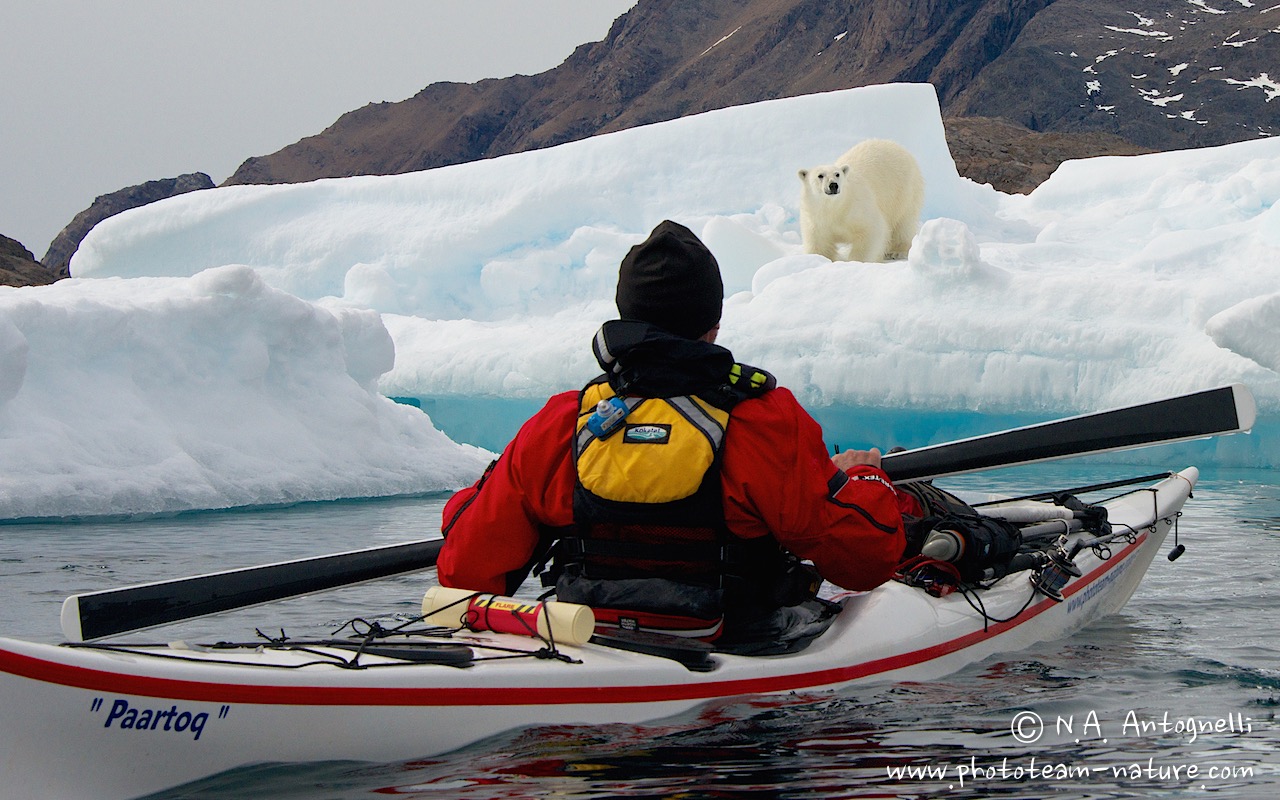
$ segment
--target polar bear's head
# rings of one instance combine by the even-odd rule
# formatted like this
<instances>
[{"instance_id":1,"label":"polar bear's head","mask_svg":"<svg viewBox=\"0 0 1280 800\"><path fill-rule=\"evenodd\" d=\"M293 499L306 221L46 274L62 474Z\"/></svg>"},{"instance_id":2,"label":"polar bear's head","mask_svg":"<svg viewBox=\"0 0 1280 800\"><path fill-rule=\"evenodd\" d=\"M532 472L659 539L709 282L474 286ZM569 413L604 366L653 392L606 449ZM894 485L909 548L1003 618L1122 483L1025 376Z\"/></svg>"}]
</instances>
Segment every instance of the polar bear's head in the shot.
<instances>
[{"instance_id":1,"label":"polar bear's head","mask_svg":"<svg viewBox=\"0 0 1280 800\"><path fill-rule=\"evenodd\" d=\"M836 196L840 194L842 185L849 173L849 167L845 165L826 165L809 169L802 169L798 171L799 178L805 183L807 191L817 195Z\"/></svg>"}]
</instances>

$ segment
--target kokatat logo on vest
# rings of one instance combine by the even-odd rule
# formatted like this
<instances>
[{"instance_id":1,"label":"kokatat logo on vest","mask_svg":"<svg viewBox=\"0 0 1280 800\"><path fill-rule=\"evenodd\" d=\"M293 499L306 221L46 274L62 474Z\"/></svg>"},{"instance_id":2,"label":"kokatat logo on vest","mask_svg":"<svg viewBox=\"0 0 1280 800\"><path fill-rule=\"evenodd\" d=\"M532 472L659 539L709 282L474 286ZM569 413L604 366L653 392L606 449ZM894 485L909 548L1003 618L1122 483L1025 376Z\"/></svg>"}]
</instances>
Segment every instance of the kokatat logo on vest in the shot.
<instances>
[{"instance_id":1,"label":"kokatat logo on vest","mask_svg":"<svg viewBox=\"0 0 1280 800\"><path fill-rule=\"evenodd\" d=\"M635 425L628 425L625 430L623 441L627 443L646 444L666 444L670 438L671 426L666 424L639 424Z\"/></svg>"}]
</instances>

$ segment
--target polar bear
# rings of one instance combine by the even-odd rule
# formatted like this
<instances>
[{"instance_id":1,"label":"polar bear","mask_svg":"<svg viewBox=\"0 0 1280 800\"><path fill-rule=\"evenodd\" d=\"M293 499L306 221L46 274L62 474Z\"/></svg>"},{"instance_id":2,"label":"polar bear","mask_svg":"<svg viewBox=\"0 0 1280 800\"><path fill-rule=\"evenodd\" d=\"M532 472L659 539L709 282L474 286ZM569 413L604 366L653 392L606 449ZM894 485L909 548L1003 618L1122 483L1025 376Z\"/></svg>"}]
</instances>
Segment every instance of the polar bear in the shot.
<instances>
[{"instance_id":1,"label":"polar bear","mask_svg":"<svg viewBox=\"0 0 1280 800\"><path fill-rule=\"evenodd\" d=\"M798 174L804 185L800 211L801 230L805 252L823 255L833 261L840 260L840 245L848 245L848 261L875 262L905 258L917 230L924 199L924 180L916 160L907 149L892 141L873 139L856 144L834 164L799 170Z\"/></svg>"}]
</instances>

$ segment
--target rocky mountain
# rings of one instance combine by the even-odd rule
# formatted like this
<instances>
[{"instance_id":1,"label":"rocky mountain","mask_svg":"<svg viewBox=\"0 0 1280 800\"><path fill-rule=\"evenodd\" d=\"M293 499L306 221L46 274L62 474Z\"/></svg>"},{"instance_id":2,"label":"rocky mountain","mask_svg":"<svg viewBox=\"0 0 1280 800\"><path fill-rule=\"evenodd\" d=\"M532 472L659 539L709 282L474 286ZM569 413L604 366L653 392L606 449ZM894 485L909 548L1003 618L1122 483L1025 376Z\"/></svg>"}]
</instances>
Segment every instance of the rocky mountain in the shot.
<instances>
[{"instance_id":1,"label":"rocky mountain","mask_svg":"<svg viewBox=\"0 0 1280 800\"><path fill-rule=\"evenodd\" d=\"M1143 0L1123 3L1094 0L1060 0L1030 20L1013 46L992 63L977 80L960 91L947 106L952 115L987 114L998 108L999 116L1037 130L1069 132L1098 131L1116 134L1139 145L1159 150L1209 146L1280 134L1280 107L1270 102L1280 96L1280 74L1275 56L1280 50L1280 9L1273 3L1255 3L1250 0Z\"/></svg>"},{"instance_id":2,"label":"rocky mountain","mask_svg":"<svg viewBox=\"0 0 1280 800\"><path fill-rule=\"evenodd\" d=\"M897 81L928 82L936 86L961 174L1008 191L1027 191L1065 158L1220 144L1280 132L1280 104L1268 104L1280 92L1268 57L1280 43L1280 10L1243 0L915 0L863 3L816 0L641 0L615 23L603 41L582 45L562 65L541 74L463 84L438 82L403 102L373 104L344 115L328 129L275 153L247 160L226 183L282 183L343 176L408 172L559 144L588 136L753 101Z\"/></svg>"},{"instance_id":3,"label":"rocky mountain","mask_svg":"<svg viewBox=\"0 0 1280 800\"><path fill-rule=\"evenodd\" d=\"M12 286L45 285L54 282L57 278L54 273L35 260L33 254L19 242L6 236L0 235L0 285Z\"/></svg>"},{"instance_id":4,"label":"rocky mountain","mask_svg":"<svg viewBox=\"0 0 1280 800\"><path fill-rule=\"evenodd\" d=\"M53 239L41 263L57 278L68 277L68 263L86 234L100 221L121 212L184 193L215 187L212 179L206 174L197 172L181 175L177 177L150 181L97 197L90 207L81 212Z\"/></svg>"}]
</instances>

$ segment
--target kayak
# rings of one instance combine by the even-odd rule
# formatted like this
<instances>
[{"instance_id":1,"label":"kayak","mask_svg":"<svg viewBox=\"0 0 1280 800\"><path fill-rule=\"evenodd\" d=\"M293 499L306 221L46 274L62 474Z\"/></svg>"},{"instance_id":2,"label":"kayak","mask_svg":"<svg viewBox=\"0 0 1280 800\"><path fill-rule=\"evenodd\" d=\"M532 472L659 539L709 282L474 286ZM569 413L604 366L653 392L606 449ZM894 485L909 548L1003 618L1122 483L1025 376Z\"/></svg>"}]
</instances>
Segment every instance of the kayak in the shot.
<instances>
[{"instance_id":1,"label":"kayak","mask_svg":"<svg viewBox=\"0 0 1280 800\"><path fill-rule=\"evenodd\" d=\"M0 797L133 798L241 766L267 762L367 761L381 763L438 755L514 729L541 726L654 723L727 698L774 694L782 703L811 701L814 694L865 683L930 680L990 657L1065 637L1126 605L1197 484L1198 470L1191 468L1147 479L1141 486L1097 503L1106 510L1104 530L1073 524L1050 499L1025 498L980 504L982 514L1024 520L1025 542L1040 542L1028 569L954 589L908 574L866 593L823 594L845 604L831 628L800 653L760 657L721 654L700 643L672 643L672 637L592 638L580 644L531 635L416 625L385 636L298 642L128 644L97 641L53 645L0 638Z\"/></svg>"}]
</instances>

